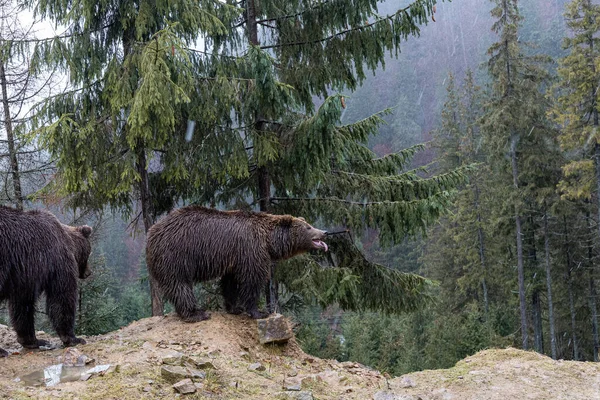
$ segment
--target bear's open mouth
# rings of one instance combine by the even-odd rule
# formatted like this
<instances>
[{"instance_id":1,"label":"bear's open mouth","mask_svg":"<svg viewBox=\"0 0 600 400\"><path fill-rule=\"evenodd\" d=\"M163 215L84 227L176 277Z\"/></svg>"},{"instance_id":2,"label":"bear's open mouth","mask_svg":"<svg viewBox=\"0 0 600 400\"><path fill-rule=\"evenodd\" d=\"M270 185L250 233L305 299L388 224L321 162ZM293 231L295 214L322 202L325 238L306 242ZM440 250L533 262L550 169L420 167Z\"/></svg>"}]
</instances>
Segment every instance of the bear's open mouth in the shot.
<instances>
[{"instance_id":1,"label":"bear's open mouth","mask_svg":"<svg viewBox=\"0 0 600 400\"><path fill-rule=\"evenodd\" d=\"M328 251L328 245L324 242L320 240L312 240L312 242L315 248L321 248L325 250L323 251Z\"/></svg>"}]
</instances>

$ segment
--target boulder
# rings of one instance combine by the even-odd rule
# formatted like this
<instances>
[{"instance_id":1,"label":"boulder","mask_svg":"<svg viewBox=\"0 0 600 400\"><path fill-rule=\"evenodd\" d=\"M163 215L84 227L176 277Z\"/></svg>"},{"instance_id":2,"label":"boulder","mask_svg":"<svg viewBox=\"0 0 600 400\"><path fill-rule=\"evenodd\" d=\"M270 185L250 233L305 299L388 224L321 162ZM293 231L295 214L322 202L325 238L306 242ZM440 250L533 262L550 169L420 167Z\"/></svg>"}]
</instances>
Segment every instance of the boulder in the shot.
<instances>
[{"instance_id":1,"label":"boulder","mask_svg":"<svg viewBox=\"0 0 600 400\"><path fill-rule=\"evenodd\" d=\"M268 344L275 343L280 344L285 343L293 337L293 333L285 317L280 314L275 314L263 319L257 320L257 325L260 344Z\"/></svg>"}]
</instances>

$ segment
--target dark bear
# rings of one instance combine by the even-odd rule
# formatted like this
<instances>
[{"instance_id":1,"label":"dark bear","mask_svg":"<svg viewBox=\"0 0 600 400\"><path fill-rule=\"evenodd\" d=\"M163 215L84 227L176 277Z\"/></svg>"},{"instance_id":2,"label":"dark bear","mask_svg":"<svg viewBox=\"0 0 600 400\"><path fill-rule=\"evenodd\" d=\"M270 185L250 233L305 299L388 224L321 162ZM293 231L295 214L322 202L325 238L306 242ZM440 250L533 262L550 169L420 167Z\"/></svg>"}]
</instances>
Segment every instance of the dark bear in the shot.
<instances>
[{"instance_id":1,"label":"dark bear","mask_svg":"<svg viewBox=\"0 0 600 400\"><path fill-rule=\"evenodd\" d=\"M259 296L270 276L270 269L273 261L285 259L313 249L327 250L327 246L323 241L327 232L312 227L302 219L286 215L274 215L256 212L236 211L221 211L198 206L189 206L175 210L153 226L148 232L146 250L146 256L149 273L158 285L165 298L174 305L176 311L185 322L196 322L209 318L208 314L198 306L193 290L194 283L221 278L221 290L224 298L226 311L235 315L245 311L253 318L262 318L268 314L258 310L257 304Z\"/></svg>"},{"instance_id":2,"label":"dark bear","mask_svg":"<svg viewBox=\"0 0 600 400\"><path fill-rule=\"evenodd\" d=\"M49 344L36 338L34 326L35 305L41 293L46 293L46 310L53 327L65 346L69 346L86 343L83 339L77 338L74 333L78 287L77 277L84 279L90 275L88 260L91 250L89 238L93 230L88 226L73 227L61 224L53 214L42 210L22 211L0 205L0 302L7 299L11 322L17 334L18 341L24 348L36 348ZM7 352L0 348L0 356L6 356Z\"/></svg>"}]
</instances>

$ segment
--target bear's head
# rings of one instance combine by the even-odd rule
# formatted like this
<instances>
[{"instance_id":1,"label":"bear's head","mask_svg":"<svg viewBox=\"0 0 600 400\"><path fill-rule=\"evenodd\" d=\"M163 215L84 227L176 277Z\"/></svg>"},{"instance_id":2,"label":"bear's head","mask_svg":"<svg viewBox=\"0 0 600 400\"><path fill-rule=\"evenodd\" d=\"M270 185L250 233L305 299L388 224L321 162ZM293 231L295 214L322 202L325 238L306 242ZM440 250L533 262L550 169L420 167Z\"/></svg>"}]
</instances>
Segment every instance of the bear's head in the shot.
<instances>
[{"instance_id":1,"label":"bear's head","mask_svg":"<svg viewBox=\"0 0 600 400\"><path fill-rule=\"evenodd\" d=\"M73 243L72 251L78 266L79 278L81 279L85 279L90 276L92 272L88 264L88 259L91 252L91 244L89 238L92 232L92 228L86 225L74 227L66 225L63 226L71 238Z\"/></svg>"},{"instance_id":2,"label":"bear's head","mask_svg":"<svg viewBox=\"0 0 600 400\"><path fill-rule=\"evenodd\" d=\"M313 227L302 218L298 218L287 215L283 216L276 216L275 228L273 230L271 247L274 258L279 259L289 258L301 253L316 249L328 250L328 245L324 242L327 232Z\"/></svg>"}]
</instances>

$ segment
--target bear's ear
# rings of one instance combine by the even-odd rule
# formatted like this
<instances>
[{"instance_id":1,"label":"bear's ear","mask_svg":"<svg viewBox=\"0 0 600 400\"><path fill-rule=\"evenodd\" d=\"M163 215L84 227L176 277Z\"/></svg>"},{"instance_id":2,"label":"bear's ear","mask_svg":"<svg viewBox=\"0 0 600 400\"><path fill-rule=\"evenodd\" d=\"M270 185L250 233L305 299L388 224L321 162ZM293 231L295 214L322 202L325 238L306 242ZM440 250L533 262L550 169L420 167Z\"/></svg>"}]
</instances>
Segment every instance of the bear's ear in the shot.
<instances>
[{"instance_id":1,"label":"bear's ear","mask_svg":"<svg viewBox=\"0 0 600 400\"><path fill-rule=\"evenodd\" d=\"M298 217L298 219L304 222L306 222L306 220L302 217Z\"/></svg>"},{"instance_id":2,"label":"bear's ear","mask_svg":"<svg viewBox=\"0 0 600 400\"><path fill-rule=\"evenodd\" d=\"M92 228L86 225L83 226L77 228L79 229L79 230L85 238L87 238L91 235L92 231Z\"/></svg>"}]
</instances>

